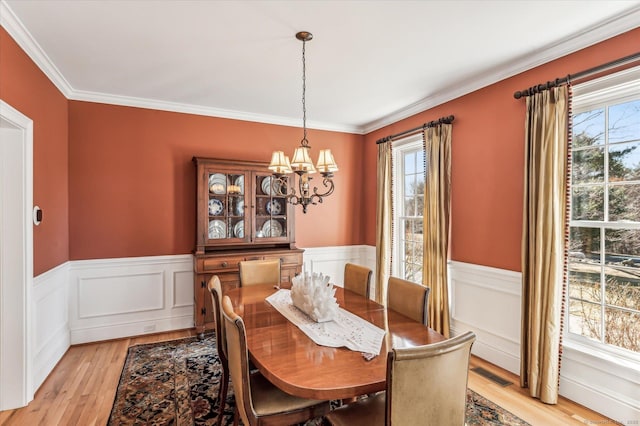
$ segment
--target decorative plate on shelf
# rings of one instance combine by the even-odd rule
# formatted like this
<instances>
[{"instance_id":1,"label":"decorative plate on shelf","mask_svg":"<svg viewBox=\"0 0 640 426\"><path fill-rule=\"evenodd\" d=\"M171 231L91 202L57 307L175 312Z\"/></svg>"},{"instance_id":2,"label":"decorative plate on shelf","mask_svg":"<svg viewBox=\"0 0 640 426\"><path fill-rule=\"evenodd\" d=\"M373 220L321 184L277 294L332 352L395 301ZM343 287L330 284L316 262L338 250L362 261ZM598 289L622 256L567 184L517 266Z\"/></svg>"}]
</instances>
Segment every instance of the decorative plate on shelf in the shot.
<instances>
[{"instance_id":1,"label":"decorative plate on shelf","mask_svg":"<svg viewBox=\"0 0 640 426\"><path fill-rule=\"evenodd\" d=\"M209 222L209 239L222 239L226 238L226 225L224 221L218 220L213 220Z\"/></svg>"},{"instance_id":2,"label":"decorative plate on shelf","mask_svg":"<svg viewBox=\"0 0 640 426\"><path fill-rule=\"evenodd\" d=\"M262 180L261 187L263 193L267 195L272 195L273 188L272 187L272 178L271 176L267 176Z\"/></svg>"},{"instance_id":3,"label":"decorative plate on shelf","mask_svg":"<svg viewBox=\"0 0 640 426\"><path fill-rule=\"evenodd\" d=\"M213 198L209 200L209 215L214 215L212 216L220 215L222 214L224 210L224 206L221 200Z\"/></svg>"},{"instance_id":4,"label":"decorative plate on shelf","mask_svg":"<svg viewBox=\"0 0 640 426\"><path fill-rule=\"evenodd\" d=\"M237 238L244 238L244 222L243 220L239 220L234 227L234 236Z\"/></svg>"},{"instance_id":5,"label":"decorative plate on shelf","mask_svg":"<svg viewBox=\"0 0 640 426\"><path fill-rule=\"evenodd\" d=\"M266 212L272 215L279 215L282 209L280 202L274 199L273 199L266 203Z\"/></svg>"},{"instance_id":6,"label":"decorative plate on shelf","mask_svg":"<svg viewBox=\"0 0 640 426\"><path fill-rule=\"evenodd\" d=\"M281 224L276 220L269 220L264 223L262 230L265 237L280 237L283 230Z\"/></svg>"},{"instance_id":7,"label":"decorative plate on shelf","mask_svg":"<svg viewBox=\"0 0 640 426\"><path fill-rule=\"evenodd\" d=\"M235 213L237 216L244 216L244 200L243 198L240 198L236 200Z\"/></svg>"},{"instance_id":8,"label":"decorative plate on shelf","mask_svg":"<svg viewBox=\"0 0 640 426\"><path fill-rule=\"evenodd\" d=\"M225 194L227 187L227 178L225 174L218 173L209 175L209 189L211 193L218 194Z\"/></svg>"},{"instance_id":9,"label":"decorative plate on shelf","mask_svg":"<svg viewBox=\"0 0 640 426\"><path fill-rule=\"evenodd\" d=\"M234 181L234 185L235 185L240 188L239 189L240 191L239 192L240 194L244 194L244 175L239 175Z\"/></svg>"}]
</instances>

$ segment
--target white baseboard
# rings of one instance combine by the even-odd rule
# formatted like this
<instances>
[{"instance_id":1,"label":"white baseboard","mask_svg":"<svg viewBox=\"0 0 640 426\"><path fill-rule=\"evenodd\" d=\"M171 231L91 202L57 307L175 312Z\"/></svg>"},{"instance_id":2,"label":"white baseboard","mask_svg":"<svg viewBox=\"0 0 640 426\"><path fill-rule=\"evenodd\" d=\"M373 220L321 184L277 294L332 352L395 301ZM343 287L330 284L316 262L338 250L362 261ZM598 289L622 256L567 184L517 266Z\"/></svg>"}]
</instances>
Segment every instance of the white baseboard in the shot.
<instances>
[{"instance_id":1,"label":"white baseboard","mask_svg":"<svg viewBox=\"0 0 640 426\"><path fill-rule=\"evenodd\" d=\"M34 389L38 389L65 353L70 345L70 333L68 319L68 288L70 263L66 262L34 278L33 297L33 321L34 327L32 331L35 351L33 363L34 371L33 383Z\"/></svg>"},{"instance_id":2,"label":"white baseboard","mask_svg":"<svg viewBox=\"0 0 640 426\"><path fill-rule=\"evenodd\" d=\"M159 256L75 261L71 264L69 284L69 312L71 335L71 344L76 344L193 327L193 255L176 255L174 256Z\"/></svg>"}]
</instances>

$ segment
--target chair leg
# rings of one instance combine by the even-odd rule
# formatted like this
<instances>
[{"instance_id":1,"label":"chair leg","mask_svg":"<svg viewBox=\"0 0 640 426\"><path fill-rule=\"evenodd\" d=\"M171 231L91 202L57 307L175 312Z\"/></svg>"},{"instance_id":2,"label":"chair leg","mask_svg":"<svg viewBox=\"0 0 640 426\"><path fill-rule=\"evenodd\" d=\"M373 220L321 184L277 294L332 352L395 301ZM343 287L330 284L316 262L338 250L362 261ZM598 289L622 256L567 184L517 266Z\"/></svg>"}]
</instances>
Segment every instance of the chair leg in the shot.
<instances>
[{"instance_id":1,"label":"chair leg","mask_svg":"<svg viewBox=\"0 0 640 426\"><path fill-rule=\"evenodd\" d=\"M223 366L222 371L220 382L218 398L219 398L219 412L217 424L219 426L221 426L223 418L226 405L226 400L228 389L229 378L229 374L228 369Z\"/></svg>"}]
</instances>

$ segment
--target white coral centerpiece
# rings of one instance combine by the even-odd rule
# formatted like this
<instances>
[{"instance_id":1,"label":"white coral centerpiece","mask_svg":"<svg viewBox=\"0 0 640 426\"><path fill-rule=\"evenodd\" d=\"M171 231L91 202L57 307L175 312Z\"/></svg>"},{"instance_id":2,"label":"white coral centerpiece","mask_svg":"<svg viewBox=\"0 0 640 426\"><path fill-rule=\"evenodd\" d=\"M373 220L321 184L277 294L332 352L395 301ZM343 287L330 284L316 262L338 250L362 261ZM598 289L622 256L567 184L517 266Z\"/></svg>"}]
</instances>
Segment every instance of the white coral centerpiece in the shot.
<instances>
[{"instance_id":1,"label":"white coral centerpiece","mask_svg":"<svg viewBox=\"0 0 640 426\"><path fill-rule=\"evenodd\" d=\"M335 296L335 289L330 282L330 277L326 276L321 273L315 273L309 274L305 273L304 275L298 275L292 279L292 286L290 294L294 306L301 310L317 322L324 322L333 320L338 310L338 306Z\"/></svg>"}]
</instances>

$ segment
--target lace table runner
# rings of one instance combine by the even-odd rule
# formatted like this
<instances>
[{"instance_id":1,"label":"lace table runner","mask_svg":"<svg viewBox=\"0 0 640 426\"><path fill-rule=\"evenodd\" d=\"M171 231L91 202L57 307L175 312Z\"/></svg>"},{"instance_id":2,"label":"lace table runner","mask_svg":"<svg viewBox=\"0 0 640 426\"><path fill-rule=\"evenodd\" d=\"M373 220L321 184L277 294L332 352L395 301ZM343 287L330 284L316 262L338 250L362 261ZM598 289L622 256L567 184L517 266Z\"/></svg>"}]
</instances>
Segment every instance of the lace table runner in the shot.
<instances>
[{"instance_id":1,"label":"lace table runner","mask_svg":"<svg viewBox=\"0 0 640 426\"><path fill-rule=\"evenodd\" d=\"M339 308L334 320L321 323L317 323L300 310L294 306L290 296L290 290L281 289L265 299L285 317L295 325L317 344L330 347L340 347L344 346L351 350L376 355L380 353L385 331L346 310Z\"/></svg>"}]
</instances>

